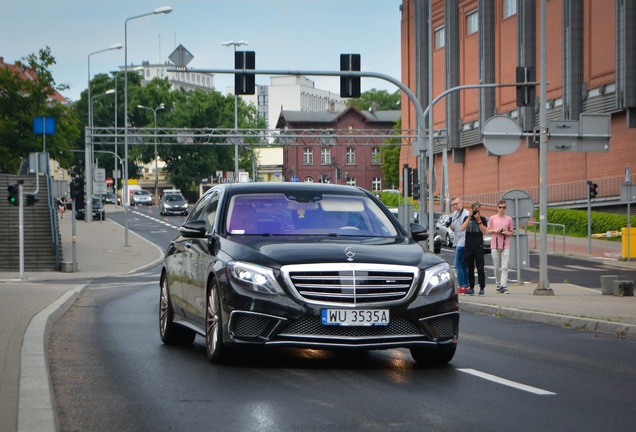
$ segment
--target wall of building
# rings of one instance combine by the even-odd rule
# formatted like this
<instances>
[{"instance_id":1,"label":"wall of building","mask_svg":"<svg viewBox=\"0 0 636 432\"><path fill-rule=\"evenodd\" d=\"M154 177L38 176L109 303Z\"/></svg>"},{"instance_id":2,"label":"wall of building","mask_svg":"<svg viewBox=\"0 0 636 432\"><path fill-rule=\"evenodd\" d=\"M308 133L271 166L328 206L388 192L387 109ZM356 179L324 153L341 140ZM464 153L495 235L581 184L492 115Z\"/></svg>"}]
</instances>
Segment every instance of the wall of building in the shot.
<instances>
[{"instance_id":1,"label":"wall of building","mask_svg":"<svg viewBox=\"0 0 636 432\"><path fill-rule=\"evenodd\" d=\"M636 129L627 128L628 120L625 111L616 107L613 101L617 95L611 94L616 77L616 1L583 0L583 88L577 89L583 99L583 111L611 114L611 136L609 152L582 153L549 151L547 158L547 185L577 185L588 180L606 179L624 176L624 170L628 165L636 169ZM460 157L453 157L449 151L449 194L464 196L504 192L511 189L527 189L539 187L539 151L537 143L528 146L524 139L517 151L508 156L493 156L488 154L479 137L474 143L467 139L469 133L463 130L461 149L455 150ZM563 1L547 0L547 45L546 50L548 119L563 119L564 68ZM517 15L502 19L502 1L495 3L495 61L497 82L515 82L515 69L517 65ZM466 35L466 14L479 6L477 0L459 0L460 22L460 84L479 84L479 34ZM414 91L416 86L415 51L414 0L403 0L402 7L402 78ZM472 121L479 129L479 90L463 90L460 99L460 128ZM445 90L444 47L433 50L433 98ZM496 89L495 97L497 113L517 116L515 88ZM444 1L433 0L433 29L444 25ZM433 109L435 130L454 126L445 123L444 100ZM403 101L403 129L415 128L414 113L408 101ZM540 68L540 1L536 0L537 51L536 68L538 81ZM417 162L409 147L404 146L400 162L415 166ZM442 173L441 145L435 151L436 173ZM540 89L537 87L536 127L538 131ZM600 196L612 194L618 196L619 190L601 191ZM439 175L435 194L440 194L442 181ZM627 80L634 83L636 77L631 75Z\"/></svg>"}]
</instances>

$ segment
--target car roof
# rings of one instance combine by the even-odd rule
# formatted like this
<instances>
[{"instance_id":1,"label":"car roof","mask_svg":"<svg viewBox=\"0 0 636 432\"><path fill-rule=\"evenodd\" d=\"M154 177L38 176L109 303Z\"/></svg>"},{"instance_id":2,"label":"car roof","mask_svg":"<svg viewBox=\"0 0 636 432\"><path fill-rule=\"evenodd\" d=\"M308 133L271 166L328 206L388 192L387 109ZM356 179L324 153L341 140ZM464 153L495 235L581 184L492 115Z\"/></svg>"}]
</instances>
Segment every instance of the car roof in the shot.
<instances>
[{"instance_id":1,"label":"car roof","mask_svg":"<svg viewBox=\"0 0 636 432\"><path fill-rule=\"evenodd\" d=\"M365 189L356 186L344 185L338 185L323 183L297 182L250 182L248 183L237 183L229 184L229 183L217 185L205 192L208 194L215 190L220 190L226 193L234 194L257 193L283 193L287 194L296 192L301 193L311 191L318 193L333 193L351 195L370 195Z\"/></svg>"}]
</instances>

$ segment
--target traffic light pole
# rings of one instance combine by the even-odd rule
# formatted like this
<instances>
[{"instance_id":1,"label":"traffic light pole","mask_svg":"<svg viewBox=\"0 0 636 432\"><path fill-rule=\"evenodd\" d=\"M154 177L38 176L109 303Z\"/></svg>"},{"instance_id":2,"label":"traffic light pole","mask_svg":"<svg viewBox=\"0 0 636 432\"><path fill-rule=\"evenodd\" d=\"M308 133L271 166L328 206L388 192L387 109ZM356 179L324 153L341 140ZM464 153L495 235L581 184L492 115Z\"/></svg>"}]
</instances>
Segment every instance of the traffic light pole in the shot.
<instances>
[{"instance_id":1,"label":"traffic light pole","mask_svg":"<svg viewBox=\"0 0 636 432\"><path fill-rule=\"evenodd\" d=\"M18 180L19 214L19 222L18 220L19 228L19 279L24 279L24 205L23 201L24 191L23 180Z\"/></svg>"}]
</instances>

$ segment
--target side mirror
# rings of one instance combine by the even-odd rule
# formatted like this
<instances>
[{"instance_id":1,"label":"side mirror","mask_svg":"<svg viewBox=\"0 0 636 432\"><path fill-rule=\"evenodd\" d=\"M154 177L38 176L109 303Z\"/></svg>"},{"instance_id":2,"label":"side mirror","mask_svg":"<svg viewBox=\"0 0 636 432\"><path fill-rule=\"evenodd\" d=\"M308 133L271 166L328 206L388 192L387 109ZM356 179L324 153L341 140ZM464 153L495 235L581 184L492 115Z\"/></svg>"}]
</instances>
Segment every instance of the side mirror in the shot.
<instances>
[{"instance_id":1,"label":"side mirror","mask_svg":"<svg viewBox=\"0 0 636 432\"><path fill-rule=\"evenodd\" d=\"M205 238L207 229L206 222L203 220L196 220L187 222L181 226L178 230L181 235L187 238Z\"/></svg>"},{"instance_id":2,"label":"side mirror","mask_svg":"<svg viewBox=\"0 0 636 432\"><path fill-rule=\"evenodd\" d=\"M429 237L427 229L422 225L415 223L410 223L409 226L410 232L412 237L417 241L426 241Z\"/></svg>"}]
</instances>

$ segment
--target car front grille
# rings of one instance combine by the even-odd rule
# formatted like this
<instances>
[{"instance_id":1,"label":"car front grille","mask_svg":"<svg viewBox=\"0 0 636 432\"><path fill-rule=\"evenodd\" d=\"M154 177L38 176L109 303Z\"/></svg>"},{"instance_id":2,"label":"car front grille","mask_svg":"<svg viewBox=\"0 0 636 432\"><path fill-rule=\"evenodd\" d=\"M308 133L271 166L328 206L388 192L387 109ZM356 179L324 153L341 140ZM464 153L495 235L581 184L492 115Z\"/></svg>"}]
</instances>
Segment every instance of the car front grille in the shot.
<instances>
[{"instance_id":1,"label":"car front grille","mask_svg":"<svg viewBox=\"0 0 636 432\"><path fill-rule=\"evenodd\" d=\"M418 327L408 320L404 318L397 318L391 321L389 325L385 326L330 326L322 325L320 317L305 317L291 323L278 334L279 337L305 336L336 337L356 338L371 337L424 335Z\"/></svg>"},{"instance_id":2,"label":"car front grille","mask_svg":"<svg viewBox=\"0 0 636 432\"><path fill-rule=\"evenodd\" d=\"M403 300L413 287L419 273L418 268L403 266L367 264L321 264L319 265L307 265L289 266L282 269L300 297L309 302L325 304L349 305L370 305Z\"/></svg>"}]
</instances>

